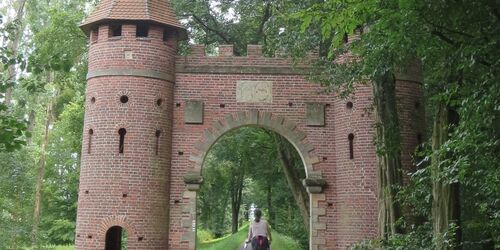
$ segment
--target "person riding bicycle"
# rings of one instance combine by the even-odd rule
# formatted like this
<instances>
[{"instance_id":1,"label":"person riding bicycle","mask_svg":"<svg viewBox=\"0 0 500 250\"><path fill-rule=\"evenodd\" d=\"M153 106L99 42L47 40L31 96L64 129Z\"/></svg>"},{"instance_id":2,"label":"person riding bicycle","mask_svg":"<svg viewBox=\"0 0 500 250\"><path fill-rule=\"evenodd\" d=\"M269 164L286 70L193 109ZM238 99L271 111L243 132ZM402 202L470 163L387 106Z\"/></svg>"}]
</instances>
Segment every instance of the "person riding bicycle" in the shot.
<instances>
[{"instance_id":1,"label":"person riding bicycle","mask_svg":"<svg viewBox=\"0 0 500 250\"><path fill-rule=\"evenodd\" d=\"M262 215L262 211L260 209L256 209L254 213L256 219L250 224L249 231L246 243L251 242L253 250L269 250L272 239L271 236L271 231L268 222L262 219L261 220Z\"/></svg>"}]
</instances>

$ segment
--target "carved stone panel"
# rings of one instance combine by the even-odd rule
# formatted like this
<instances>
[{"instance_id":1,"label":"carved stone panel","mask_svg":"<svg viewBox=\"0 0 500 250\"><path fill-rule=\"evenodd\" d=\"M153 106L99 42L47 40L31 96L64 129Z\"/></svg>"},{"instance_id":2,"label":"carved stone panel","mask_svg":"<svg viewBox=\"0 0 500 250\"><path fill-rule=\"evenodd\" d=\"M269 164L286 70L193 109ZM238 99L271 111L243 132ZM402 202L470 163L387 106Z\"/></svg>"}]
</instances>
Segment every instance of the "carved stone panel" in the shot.
<instances>
[{"instance_id":1,"label":"carved stone panel","mask_svg":"<svg viewBox=\"0 0 500 250\"><path fill-rule=\"evenodd\" d=\"M190 101L186 101L185 112L185 123L190 124L203 124L204 105L202 101L188 100Z\"/></svg>"},{"instance_id":2,"label":"carved stone panel","mask_svg":"<svg viewBox=\"0 0 500 250\"><path fill-rule=\"evenodd\" d=\"M307 126L318 126L320 127L325 126L325 104L323 103L306 103L306 122Z\"/></svg>"},{"instance_id":3,"label":"carved stone panel","mask_svg":"<svg viewBox=\"0 0 500 250\"><path fill-rule=\"evenodd\" d=\"M237 102L261 103L272 103L272 91L273 81L237 81L236 92L236 98Z\"/></svg>"}]
</instances>

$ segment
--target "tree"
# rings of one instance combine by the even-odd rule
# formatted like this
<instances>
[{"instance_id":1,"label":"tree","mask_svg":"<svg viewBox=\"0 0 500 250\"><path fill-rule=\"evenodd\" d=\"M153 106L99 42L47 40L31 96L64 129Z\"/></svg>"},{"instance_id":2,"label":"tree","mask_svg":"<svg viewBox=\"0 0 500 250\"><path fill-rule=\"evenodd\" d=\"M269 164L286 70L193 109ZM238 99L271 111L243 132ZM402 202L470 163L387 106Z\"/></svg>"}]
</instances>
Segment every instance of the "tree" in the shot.
<instances>
[{"instance_id":1,"label":"tree","mask_svg":"<svg viewBox=\"0 0 500 250\"><path fill-rule=\"evenodd\" d=\"M42 206L45 175L47 164L47 159L51 128L57 117L55 106L61 92L62 84L60 83L64 82L65 72L69 72L80 58L81 54L86 50L86 38L78 27L83 15L81 11L82 4L76 1L72 2L57 1L42 7L39 2L29 2L28 7L28 16L29 26L34 33L33 42L34 49L30 56L30 69L34 74L34 78L43 79L41 82L32 81L33 85L25 86L33 91L40 91L45 88L49 92L45 110L43 137L41 144L40 158L38 159L37 176L35 191L32 238L32 245L37 246L40 244L39 239L39 226L41 218L41 208ZM36 12L32 11L34 6L40 7ZM47 14L46 16L40 16L41 12ZM41 23L45 24L42 26L37 26Z\"/></svg>"},{"instance_id":2,"label":"tree","mask_svg":"<svg viewBox=\"0 0 500 250\"><path fill-rule=\"evenodd\" d=\"M305 178L305 172L304 167L297 153L285 139L273 132L261 128L245 127L225 134L212 148L206 158L203 168L204 183L200 189L198 208L200 214L198 218L203 229L214 231L216 236L221 236L225 229L226 221L230 221L231 233L238 229L242 207L250 208L252 204L266 211L266 218L276 230L300 240L305 247L308 243L307 231L304 220L309 224L309 217L304 218L301 213L304 208L298 208L294 198L294 192L300 192L296 186L292 192L288 180L293 179L302 188L299 178ZM301 196L301 202L308 202L307 192ZM278 151L281 146L284 156L280 159ZM288 171L282 164L283 159L287 165ZM227 210L231 211L226 220L226 214Z\"/></svg>"},{"instance_id":3,"label":"tree","mask_svg":"<svg viewBox=\"0 0 500 250\"><path fill-rule=\"evenodd\" d=\"M278 50L283 51L282 48L299 48L304 52L318 47L319 42L318 33L303 34L299 32L300 22L292 19L286 18L285 14L292 12L312 2L317 2L317 0L297 1L258 0L240 1L218 1L206 0L200 1L190 0L172 1L178 18L184 20L192 38L195 43L208 45L209 49L218 44L233 44L237 55L245 55L247 44L260 44L264 46L264 54L273 55ZM290 49L284 51L293 52L298 51Z\"/></svg>"},{"instance_id":4,"label":"tree","mask_svg":"<svg viewBox=\"0 0 500 250\"><path fill-rule=\"evenodd\" d=\"M0 151L6 151L10 152L21 148L26 142L26 137L30 137L26 132L27 127L25 122L21 119L13 115L9 107L11 96L11 89L14 85L15 81L15 74L13 73L13 69L16 64L20 64L21 68L24 68L24 64L21 59L17 54L17 46L11 45L18 42L18 37L20 22L19 20L15 22L7 23L4 27L0 27L0 38L1 44L7 43L10 46L0 47L0 62L5 70L0 71L0 98L4 99L2 103L0 103Z\"/></svg>"},{"instance_id":5,"label":"tree","mask_svg":"<svg viewBox=\"0 0 500 250\"><path fill-rule=\"evenodd\" d=\"M392 90L390 77L392 73L400 71L416 59L423 62L428 107L435 115L432 119L436 125L433 134L432 150L426 157L433 160L429 167L433 172L431 182L434 187L432 220L434 227L434 236L437 250L460 247L460 223L451 211L458 211L464 202L458 201L459 197L476 205L466 206L480 213L490 209L482 209L479 204L490 207L489 198L482 198L480 202L473 202L470 198L452 194L453 187L459 184L478 189L472 182L482 182L486 179L473 173L486 171L494 176L499 176L486 162L498 166L490 152L497 150L498 136L488 126L494 127L499 113L488 105L498 105L498 83L499 75L498 66L500 54L497 48L499 39L499 5L491 1L377 1L349 2L337 0L331 0L316 4L293 15L303 21L303 30L319 26L324 39L332 41L329 60L325 60L326 77L320 80L335 80L326 85L332 90L351 90L356 83L372 81L375 88L375 107L382 126L389 126L398 120L389 118L397 114L386 117L382 116L380 105L390 98L377 94L378 90ZM379 157L390 145L398 145L398 141L382 140L384 131L378 126ZM330 63L335 55L344 55L347 48L357 59L346 64ZM342 41L346 34L353 34L364 26L366 32L360 34L360 39L345 46ZM476 150L467 143L472 143L485 150L486 159L473 164L471 159L477 159ZM447 110L456 110L460 119L459 124L451 124L446 117ZM490 220L484 228L498 228L495 216L489 215ZM391 230L387 235L380 235L386 239L398 237L398 230ZM382 228L389 228L394 221L385 219L380 222ZM488 111L481 114L482 122L470 114L479 111ZM395 197L393 192L380 193L379 199L386 200L386 194ZM393 184L378 180L387 187L381 189L391 190ZM395 158L380 166L390 169L388 162L394 162ZM388 204L397 204L398 199L391 199ZM386 207L381 207L383 213L390 214ZM489 237L488 241L498 241L493 237ZM483 186L485 191L493 187ZM465 143L462 138L472 139ZM464 171L472 175L463 175ZM464 121L463 116L470 118ZM471 163L476 169L471 169ZM456 130L449 129L457 126Z\"/></svg>"},{"instance_id":6,"label":"tree","mask_svg":"<svg viewBox=\"0 0 500 250\"><path fill-rule=\"evenodd\" d=\"M286 178L288 186L292 194L302 216L302 220L307 231L309 231L310 218L309 203L309 195L306 190L302 183L302 179L305 179L305 173L303 164L297 152L289 142L284 138L278 134L274 133L273 132L272 136L274 140L278 153L282 168Z\"/></svg>"}]
</instances>

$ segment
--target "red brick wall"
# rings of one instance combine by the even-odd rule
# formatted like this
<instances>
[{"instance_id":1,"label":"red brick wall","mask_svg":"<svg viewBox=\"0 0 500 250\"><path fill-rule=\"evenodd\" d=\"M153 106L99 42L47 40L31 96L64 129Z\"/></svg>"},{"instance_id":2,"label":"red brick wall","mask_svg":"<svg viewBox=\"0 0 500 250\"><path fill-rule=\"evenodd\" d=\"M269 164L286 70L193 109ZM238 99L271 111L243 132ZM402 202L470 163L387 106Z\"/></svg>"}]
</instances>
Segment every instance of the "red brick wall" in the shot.
<instances>
[{"instance_id":1,"label":"red brick wall","mask_svg":"<svg viewBox=\"0 0 500 250\"><path fill-rule=\"evenodd\" d=\"M321 171L328 184L325 189L326 201L320 201L318 209L325 210L326 214L319 217L317 233L312 237L315 242L325 242L319 249L344 249L348 246L363 239L376 237L377 208L376 199L376 173L375 169L376 159L373 143L373 120L368 111L372 104L371 86L360 86L353 101L354 107L350 110L345 107L347 101L321 93L322 87L305 80L303 75L258 74L186 73L177 73L174 100L182 106L174 108L174 117L171 195L170 249L189 249L188 241L182 241L182 235L188 232L191 228L182 228L181 221L189 211L183 211L183 195L186 190L182 177L194 167L188 158L195 150L194 145L202 136L203 131L225 116L254 109L278 115L296 123L299 129L307 134L306 140L314 146L314 152L322 161L312 167L314 171ZM214 65L221 67L290 67L290 60L257 56L251 54L247 57L228 57L226 52L223 57L203 57L197 48L193 57L179 57L176 62L177 66L182 65L187 68ZM240 80L261 80L273 82L273 104L236 103L236 82ZM305 107L306 102L319 102L326 103L326 127L308 127L305 123L306 112ZM205 104L205 115L204 124L199 125L184 124L184 103L189 100L202 100ZM348 137L349 133L354 133L354 160L349 159L349 150ZM175 205L175 199L182 202ZM226 104L223 109L219 104Z\"/></svg>"},{"instance_id":2,"label":"red brick wall","mask_svg":"<svg viewBox=\"0 0 500 250\"><path fill-rule=\"evenodd\" d=\"M308 82L302 72L310 65L309 61L299 64L293 69L291 59L263 57L258 46L251 46L247 57L233 57L231 46L222 46L219 57L205 57L203 47L194 47L191 57L175 57L175 37L166 42L162 41L163 29L152 25L149 38L135 38L135 25L125 24L120 38L109 38L107 25L100 26L97 42L91 43L89 59L89 74L101 70L110 71L128 69L138 69L175 76L175 84L167 80L142 76L124 76L102 75L88 80L77 224L76 249L103 249L106 230L115 225L121 226L129 232L129 249L193 249L192 216L193 192L188 191L183 178L188 172L199 171L190 157L199 154L195 144L204 138L204 131L228 115L235 117L237 113L253 110L270 113L275 117L279 116L297 125L297 129L307 134L304 142L313 146L312 153L318 157L307 170L308 175L319 172L327 183L322 194L311 197L312 218L311 249L344 249L361 240L377 237L376 161L372 109L372 90L370 85L359 85L354 96L346 100L322 93L322 86ZM398 86L399 106L404 143L403 148L403 164L411 166L410 155L416 143L416 133L421 130L414 128L414 108L420 94L418 85L407 79ZM236 84L238 80L257 81L272 81L273 103L237 103L236 98ZM325 103L326 124L323 128L306 126L306 104L311 102ZM185 124L184 119L185 103L190 100L204 101L204 124ZM118 153L120 127L127 129L124 154ZM354 159L350 159L348 135L354 134ZM161 130L158 155L156 155L156 130ZM90 155L88 152L89 129L93 130ZM120 102L121 95L128 95L129 101L125 105ZM163 99L160 108L155 104L158 99ZM353 108L346 107L347 102L353 102ZM133 56L126 60L125 53Z\"/></svg>"},{"instance_id":3,"label":"red brick wall","mask_svg":"<svg viewBox=\"0 0 500 250\"><path fill-rule=\"evenodd\" d=\"M163 42L163 27L151 25L148 38L140 37L136 37L136 24L122 24L122 36L118 37L109 37L109 25L102 25L99 27L97 43L91 43L91 48L89 56L89 71L98 69L121 68L125 67L137 69L143 69L154 70L160 72L173 74L175 69L174 64L175 60L169 60L172 56L176 54L176 39L174 35L169 36L169 41ZM133 60L125 60L124 55L126 51L132 51L134 58Z\"/></svg>"},{"instance_id":4,"label":"red brick wall","mask_svg":"<svg viewBox=\"0 0 500 250\"><path fill-rule=\"evenodd\" d=\"M77 221L76 249L104 249L105 235L109 228L116 225L125 228L129 236L128 241L129 249L166 249L168 244L169 180L171 153L172 114L173 102L173 83L158 79L133 76L102 76L89 79L86 94L86 107ZM121 38L107 38L107 25L100 26L98 42L91 44L89 58L89 73L97 69L143 69L167 72L173 72L173 63L175 56L175 41L162 42L163 29L152 27L150 31L150 38L135 38L135 25L123 25L123 33ZM119 136L118 131L121 127L126 129L123 155L119 153ZM159 140L159 154L156 155L156 130L162 131ZM89 129L93 130L90 155L88 151L89 146ZM125 59L124 51L132 51L132 59ZM128 96L128 102L124 104L119 100L122 95ZM162 105L157 105L157 99L162 99Z\"/></svg>"}]
</instances>

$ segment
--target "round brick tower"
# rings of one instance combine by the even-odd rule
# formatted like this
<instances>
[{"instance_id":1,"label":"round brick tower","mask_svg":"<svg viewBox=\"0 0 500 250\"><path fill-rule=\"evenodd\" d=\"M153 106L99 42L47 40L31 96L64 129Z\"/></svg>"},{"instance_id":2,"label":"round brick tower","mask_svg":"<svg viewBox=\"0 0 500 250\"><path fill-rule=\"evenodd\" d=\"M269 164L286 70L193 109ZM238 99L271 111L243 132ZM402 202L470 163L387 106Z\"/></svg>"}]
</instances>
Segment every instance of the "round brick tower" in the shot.
<instances>
[{"instance_id":1,"label":"round brick tower","mask_svg":"<svg viewBox=\"0 0 500 250\"><path fill-rule=\"evenodd\" d=\"M173 110L173 95L176 47L179 38L185 37L185 30L177 21L167 0L126 1L122 0L101 0L98 6L81 27L90 37L89 66L84 130L76 232L76 249L120 249L121 245L127 244L130 249L167 249L169 228L169 183L171 164L171 150Z\"/></svg>"}]
</instances>

